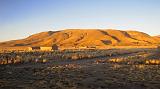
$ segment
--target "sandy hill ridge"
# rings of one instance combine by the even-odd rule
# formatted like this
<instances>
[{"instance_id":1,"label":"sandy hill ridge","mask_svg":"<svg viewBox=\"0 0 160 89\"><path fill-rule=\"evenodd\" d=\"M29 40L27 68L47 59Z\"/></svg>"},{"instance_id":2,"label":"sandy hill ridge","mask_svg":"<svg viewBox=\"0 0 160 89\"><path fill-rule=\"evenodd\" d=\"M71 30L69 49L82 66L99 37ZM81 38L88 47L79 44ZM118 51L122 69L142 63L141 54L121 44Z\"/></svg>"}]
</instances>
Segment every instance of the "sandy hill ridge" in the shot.
<instances>
[{"instance_id":1,"label":"sandy hill ridge","mask_svg":"<svg viewBox=\"0 0 160 89\"><path fill-rule=\"evenodd\" d=\"M53 44L57 44L58 46L65 47L74 47L91 46L105 46L109 45L120 46L138 46L155 45L159 45L160 43L160 38L158 35L157 37L155 36L153 37L145 33L136 31L125 31L108 29L104 30L94 29L66 29L68 30L56 31L51 31L43 32L36 34L30 36L24 39L18 40L9 41L0 43L0 47L14 47L33 46L52 46Z\"/></svg>"}]
</instances>

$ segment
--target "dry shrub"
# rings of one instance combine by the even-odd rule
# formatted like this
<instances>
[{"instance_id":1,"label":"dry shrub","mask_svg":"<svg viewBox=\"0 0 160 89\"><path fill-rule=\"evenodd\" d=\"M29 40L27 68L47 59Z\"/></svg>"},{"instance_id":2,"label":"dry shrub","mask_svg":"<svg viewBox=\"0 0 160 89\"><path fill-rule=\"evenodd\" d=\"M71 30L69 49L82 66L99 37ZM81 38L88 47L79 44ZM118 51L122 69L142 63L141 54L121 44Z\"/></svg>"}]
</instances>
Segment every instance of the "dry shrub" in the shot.
<instances>
[{"instance_id":1,"label":"dry shrub","mask_svg":"<svg viewBox=\"0 0 160 89\"><path fill-rule=\"evenodd\" d=\"M101 63L106 63L108 61L104 60L99 59L99 60L94 61L94 63L98 64Z\"/></svg>"},{"instance_id":2,"label":"dry shrub","mask_svg":"<svg viewBox=\"0 0 160 89\"><path fill-rule=\"evenodd\" d=\"M141 64L139 65L134 65L134 67L140 69L144 69L146 65L145 64Z\"/></svg>"},{"instance_id":3,"label":"dry shrub","mask_svg":"<svg viewBox=\"0 0 160 89\"><path fill-rule=\"evenodd\" d=\"M72 60L76 60L81 58L77 55L72 55L71 58Z\"/></svg>"},{"instance_id":4,"label":"dry shrub","mask_svg":"<svg viewBox=\"0 0 160 89\"><path fill-rule=\"evenodd\" d=\"M46 63L47 61L47 59L43 59L42 62L42 63Z\"/></svg>"},{"instance_id":5,"label":"dry shrub","mask_svg":"<svg viewBox=\"0 0 160 89\"><path fill-rule=\"evenodd\" d=\"M115 58L107 60L110 62L117 63L125 61L123 58Z\"/></svg>"},{"instance_id":6,"label":"dry shrub","mask_svg":"<svg viewBox=\"0 0 160 89\"><path fill-rule=\"evenodd\" d=\"M150 64L153 65L151 64L160 65L160 60L158 59L148 59L150 60L146 60L145 63L146 64Z\"/></svg>"}]
</instances>

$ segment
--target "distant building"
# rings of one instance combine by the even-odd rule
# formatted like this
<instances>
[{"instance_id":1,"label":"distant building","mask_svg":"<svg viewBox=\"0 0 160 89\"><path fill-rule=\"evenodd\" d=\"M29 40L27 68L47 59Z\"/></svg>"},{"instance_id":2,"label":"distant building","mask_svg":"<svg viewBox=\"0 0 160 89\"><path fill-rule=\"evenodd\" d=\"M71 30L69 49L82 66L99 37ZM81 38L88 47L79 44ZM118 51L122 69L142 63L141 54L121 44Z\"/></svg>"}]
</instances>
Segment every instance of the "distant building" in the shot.
<instances>
[{"instance_id":1,"label":"distant building","mask_svg":"<svg viewBox=\"0 0 160 89\"><path fill-rule=\"evenodd\" d=\"M42 48L40 47L36 46L38 47L32 47L32 50L40 50Z\"/></svg>"},{"instance_id":2,"label":"distant building","mask_svg":"<svg viewBox=\"0 0 160 89\"><path fill-rule=\"evenodd\" d=\"M45 51L58 50L58 46L56 45L51 46L53 47L42 47L38 46L32 47L28 47L28 50L31 51Z\"/></svg>"},{"instance_id":3,"label":"distant building","mask_svg":"<svg viewBox=\"0 0 160 89\"><path fill-rule=\"evenodd\" d=\"M51 51L52 49L52 47L44 47L37 46L33 47L28 47L28 50L31 51Z\"/></svg>"},{"instance_id":4,"label":"distant building","mask_svg":"<svg viewBox=\"0 0 160 89\"><path fill-rule=\"evenodd\" d=\"M95 46L87 46L87 48L91 48L95 49L97 47Z\"/></svg>"},{"instance_id":5,"label":"distant building","mask_svg":"<svg viewBox=\"0 0 160 89\"><path fill-rule=\"evenodd\" d=\"M81 49L86 49L88 47L86 46L81 46L77 48Z\"/></svg>"},{"instance_id":6,"label":"distant building","mask_svg":"<svg viewBox=\"0 0 160 89\"><path fill-rule=\"evenodd\" d=\"M40 50L45 51L51 51L52 49L52 47L40 47Z\"/></svg>"},{"instance_id":7,"label":"distant building","mask_svg":"<svg viewBox=\"0 0 160 89\"><path fill-rule=\"evenodd\" d=\"M52 47L52 50L58 50L58 47L55 43Z\"/></svg>"}]
</instances>

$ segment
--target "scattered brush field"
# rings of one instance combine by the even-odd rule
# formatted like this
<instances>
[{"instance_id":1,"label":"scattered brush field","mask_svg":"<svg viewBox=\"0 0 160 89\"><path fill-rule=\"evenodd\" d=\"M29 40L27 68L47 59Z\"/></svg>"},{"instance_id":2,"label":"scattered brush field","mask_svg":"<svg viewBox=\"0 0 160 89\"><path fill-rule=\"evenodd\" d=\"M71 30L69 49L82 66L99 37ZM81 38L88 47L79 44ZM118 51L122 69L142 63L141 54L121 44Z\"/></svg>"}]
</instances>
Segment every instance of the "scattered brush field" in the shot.
<instances>
[{"instance_id":1,"label":"scattered brush field","mask_svg":"<svg viewBox=\"0 0 160 89\"><path fill-rule=\"evenodd\" d=\"M159 49L149 49L145 48L145 49L139 48L135 49L119 49L97 50L69 50L45 52L44 51L26 52L0 52L0 88L5 89L160 89L160 53Z\"/></svg>"}]
</instances>

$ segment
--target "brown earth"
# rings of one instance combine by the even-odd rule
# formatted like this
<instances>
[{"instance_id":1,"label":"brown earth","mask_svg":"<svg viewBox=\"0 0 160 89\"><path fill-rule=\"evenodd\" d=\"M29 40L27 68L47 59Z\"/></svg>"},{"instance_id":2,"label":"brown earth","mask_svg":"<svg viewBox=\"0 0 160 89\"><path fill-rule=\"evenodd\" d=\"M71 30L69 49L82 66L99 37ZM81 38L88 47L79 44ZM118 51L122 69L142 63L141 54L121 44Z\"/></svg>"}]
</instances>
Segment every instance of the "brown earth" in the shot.
<instances>
[{"instance_id":1,"label":"brown earth","mask_svg":"<svg viewBox=\"0 0 160 89\"><path fill-rule=\"evenodd\" d=\"M53 56L47 63L28 63L9 65L0 65L0 89L159 89L160 85L160 65L151 64L145 64L144 60L152 59L156 59L155 58L159 60L160 57L157 53L156 55L157 51L156 49L130 49L127 54L125 50L105 50L105 51L99 50L98 54L99 55L105 52L112 51L117 54L109 56L102 57L104 56L89 59L87 58L74 60L69 58L64 60L56 59L55 60ZM98 50L90 52L89 50L86 54L90 54L96 52L96 55ZM120 61L113 62L112 59L119 59ZM80 51L82 52L77 51L78 54L84 53L84 51ZM66 55L69 54L71 55L71 51L64 54ZM29 53L30 57L34 55ZM43 54L47 54L49 53L45 53ZM75 54L75 52L72 53ZM20 54L22 53L17 53Z\"/></svg>"}]
</instances>

